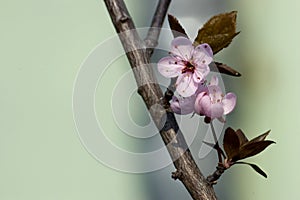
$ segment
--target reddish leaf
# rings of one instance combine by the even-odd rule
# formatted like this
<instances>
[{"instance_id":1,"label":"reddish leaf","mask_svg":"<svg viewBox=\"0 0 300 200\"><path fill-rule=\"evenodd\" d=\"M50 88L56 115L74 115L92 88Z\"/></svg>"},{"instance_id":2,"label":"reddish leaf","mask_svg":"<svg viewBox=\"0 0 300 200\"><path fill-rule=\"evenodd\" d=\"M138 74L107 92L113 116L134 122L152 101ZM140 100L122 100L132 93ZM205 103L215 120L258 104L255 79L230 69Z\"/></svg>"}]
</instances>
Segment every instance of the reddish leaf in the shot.
<instances>
[{"instance_id":1,"label":"reddish leaf","mask_svg":"<svg viewBox=\"0 0 300 200\"><path fill-rule=\"evenodd\" d=\"M266 137L267 137L271 130L268 130L266 133L262 134L257 137L254 138L249 141L249 143L259 142L260 141L264 141Z\"/></svg>"},{"instance_id":2,"label":"reddish leaf","mask_svg":"<svg viewBox=\"0 0 300 200\"><path fill-rule=\"evenodd\" d=\"M261 152L270 145L276 142L272 141L266 140L267 141L262 141L250 143L247 143L240 148L239 157L235 161L250 157L256 155Z\"/></svg>"},{"instance_id":3,"label":"reddish leaf","mask_svg":"<svg viewBox=\"0 0 300 200\"><path fill-rule=\"evenodd\" d=\"M169 25L172 31L172 33L174 37L175 38L181 36L188 38L189 38L184 29L179 22L176 17L172 16L173 15L168 14L168 19Z\"/></svg>"},{"instance_id":4,"label":"reddish leaf","mask_svg":"<svg viewBox=\"0 0 300 200\"><path fill-rule=\"evenodd\" d=\"M196 45L204 43L208 43L211 47L214 53L215 54L221 50L229 45L234 37L240 33L236 31L236 19L237 13L238 12L234 11L229 13L225 13L214 16L206 22L202 28L198 31L198 34L194 42L194 45Z\"/></svg>"},{"instance_id":5,"label":"reddish leaf","mask_svg":"<svg viewBox=\"0 0 300 200\"><path fill-rule=\"evenodd\" d=\"M267 140L265 140L265 139L267 135L268 135L270 131L268 131L265 133L249 141L248 140L244 133L240 129L235 132L232 128L231 129L230 127L226 129L224 137L224 141L223 143L224 149L227 155L227 159L233 162L256 155L263 151L265 149L270 145L276 142L273 141Z\"/></svg>"},{"instance_id":6,"label":"reddish leaf","mask_svg":"<svg viewBox=\"0 0 300 200\"><path fill-rule=\"evenodd\" d=\"M216 68L211 67L211 70L214 71L229 75L239 77L242 75L237 71L225 64L218 62L214 62L214 63L216 66Z\"/></svg>"},{"instance_id":7,"label":"reddish leaf","mask_svg":"<svg viewBox=\"0 0 300 200\"><path fill-rule=\"evenodd\" d=\"M228 127L225 131L223 142L223 146L226 154L227 154L227 158L230 159L234 158L239 155L239 150L240 144L239 139L236 133L232 128Z\"/></svg>"},{"instance_id":8,"label":"reddish leaf","mask_svg":"<svg viewBox=\"0 0 300 200\"><path fill-rule=\"evenodd\" d=\"M245 135L242 131L243 130L239 129L236 131L236 133L239 139L240 145L241 146L249 141Z\"/></svg>"},{"instance_id":9,"label":"reddish leaf","mask_svg":"<svg viewBox=\"0 0 300 200\"><path fill-rule=\"evenodd\" d=\"M254 164L249 163L245 162L235 162L235 164L245 164L250 166L251 167L258 173L266 178L267 178L267 174L261 169L260 168L260 167Z\"/></svg>"}]
</instances>

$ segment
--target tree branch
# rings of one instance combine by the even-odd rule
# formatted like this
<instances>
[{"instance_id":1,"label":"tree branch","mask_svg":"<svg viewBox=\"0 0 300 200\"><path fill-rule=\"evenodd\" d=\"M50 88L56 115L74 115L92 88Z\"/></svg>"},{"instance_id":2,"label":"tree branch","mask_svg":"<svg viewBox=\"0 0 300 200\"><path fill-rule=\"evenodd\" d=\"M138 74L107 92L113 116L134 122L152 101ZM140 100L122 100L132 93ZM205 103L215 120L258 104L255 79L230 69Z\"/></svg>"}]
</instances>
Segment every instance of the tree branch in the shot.
<instances>
[{"instance_id":1,"label":"tree branch","mask_svg":"<svg viewBox=\"0 0 300 200\"><path fill-rule=\"evenodd\" d=\"M133 22L128 12L123 0L104 0L109 13L116 30L119 34L120 39L134 74L138 87L138 92L142 97L157 127L171 157L174 165L177 170L173 175L173 178L178 179L182 182L194 200L216 200L216 197L213 188L206 180L198 168L194 160L176 121L174 114L171 109L168 102L164 101L163 94L154 76L150 64L150 56L152 55L147 52L145 43L139 36L136 30ZM161 27L163 21L165 17L170 0L160 0L157 10L152 22L152 26ZM160 33L155 29L150 29L146 39L147 45L154 47L157 43L157 39Z\"/></svg>"},{"instance_id":2,"label":"tree branch","mask_svg":"<svg viewBox=\"0 0 300 200\"><path fill-rule=\"evenodd\" d=\"M171 2L171 0L159 0L156 9L155 13L153 17L151 25L148 32L147 36L144 41L148 49L148 53L151 55L153 52L153 48L157 46L158 44L158 40L160 33L161 28L163 24L168 8Z\"/></svg>"}]
</instances>

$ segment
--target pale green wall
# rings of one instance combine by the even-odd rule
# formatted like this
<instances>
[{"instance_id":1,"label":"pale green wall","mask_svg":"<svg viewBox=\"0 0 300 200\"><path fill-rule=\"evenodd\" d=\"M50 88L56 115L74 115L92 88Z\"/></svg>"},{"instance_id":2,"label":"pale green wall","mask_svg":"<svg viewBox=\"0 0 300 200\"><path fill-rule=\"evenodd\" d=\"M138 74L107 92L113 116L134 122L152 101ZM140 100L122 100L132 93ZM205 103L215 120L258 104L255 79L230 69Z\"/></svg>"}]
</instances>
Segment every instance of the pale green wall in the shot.
<instances>
[{"instance_id":1,"label":"pale green wall","mask_svg":"<svg viewBox=\"0 0 300 200\"><path fill-rule=\"evenodd\" d=\"M243 76L237 81L227 78L228 86L236 91L238 95L238 106L230 121L235 128L241 127L251 138L267 130L272 129L269 138L277 142L260 155L248 160L258 164L266 171L269 177L265 179L256 174L249 167L234 167L230 174L234 179L229 183L228 190L231 186L231 196L237 199L260 199L264 200L279 199L300 199L298 183L299 176L298 172L300 161L299 157L300 149L298 144L300 137L299 125L300 99L299 59L300 53L299 49L300 43L299 9L300 5L299 1L294 0L282 1L274 1L270 0L260 1L256 0L252 1L233 1L228 1L228 9L238 10L238 27L241 33L235 40L232 46L222 55L227 63L237 67L241 72Z\"/></svg>"},{"instance_id":2,"label":"pale green wall","mask_svg":"<svg viewBox=\"0 0 300 200\"><path fill-rule=\"evenodd\" d=\"M79 1L63 0L39 1L35 0L23 1L8 1L0 0L0 51L1 55L0 64L1 71L0 76L0 113L0 199L7 200L21 200L56 199L60 200L105 199L145 199L143 185L140 177L114 171L102 165L89 155L80 142L74 125L72 111L72 98L73 84L80 65L91 50L100 42L115 33L106 12L103 1Z\"/></svg>"}]
</instances>

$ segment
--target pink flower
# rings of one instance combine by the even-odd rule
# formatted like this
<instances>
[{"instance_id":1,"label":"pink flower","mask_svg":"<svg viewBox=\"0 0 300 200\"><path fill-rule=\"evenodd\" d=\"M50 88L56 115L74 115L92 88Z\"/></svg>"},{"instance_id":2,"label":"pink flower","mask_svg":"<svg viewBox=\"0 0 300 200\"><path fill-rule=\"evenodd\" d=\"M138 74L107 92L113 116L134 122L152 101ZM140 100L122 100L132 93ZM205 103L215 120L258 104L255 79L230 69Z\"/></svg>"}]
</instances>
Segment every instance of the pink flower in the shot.
<instances>
[{"instance_id":1,"label":"pink flower","mask_svg":"<svg viewBox=\"0 0 300 200\"><path fill-rule=\"evenodd\" d=\"M225 95L223 94L221 89L218 85L218 78L214 76L211 80L210 84L207 87L207 91L204 91L198 94L195 101L195 112L201 115L203 115L210 118L211 119L217 118L221 121L224 122L223 115L226 115L233 111L234 108L236 104L236 95L232 93L228 93Z\"/></svg>"},{"instance_id":2,"label":"pink flower","mask_svg":"<svg viewBox=\"0 0 300 200\"><path fill-rule=\"evenodd\" d=\"M164 76L169 78L178 77L176 83L176 89L179 94L183 97L187 97L193 95L196 91L200 82L205 78L210 71L209 65L213 59L213 52L208 44L202 44L195 47L193 46L191 41L184 37L178 37L172 40L170 56L162 58L158 63L158 69L160 73Z\"/></svg>"},{"instance_id":3,"label":"pink flower","mask_svg":"<svg viewBox=\"0 0 300 200\"><path fill-rule=\"evenodd\" d=\"M194 112L194 107L196 96L197 95L193 95L189 97L179 97L173 96L172 101L171 99L170 105L174 113L184 115L189 114L193 112Z\"/></svg>"},{"instance_id":4,"label":"pink flower","mask_svg":"<svg viewBox=\"0 0 300 200\"><path fill-rule=\"evenodd\" d=\"M185 115L195 112L194 108L195 104L195 101L197 96L200 92L207 91L207 86L206 88L205 83L204 81L200 83L199 83L198 87L196 91L192 96L186 97L178 96L180 97L173 96L172 101L171 99L170 105L174 113L178 114Z\"/></svg>"}]
</instances>

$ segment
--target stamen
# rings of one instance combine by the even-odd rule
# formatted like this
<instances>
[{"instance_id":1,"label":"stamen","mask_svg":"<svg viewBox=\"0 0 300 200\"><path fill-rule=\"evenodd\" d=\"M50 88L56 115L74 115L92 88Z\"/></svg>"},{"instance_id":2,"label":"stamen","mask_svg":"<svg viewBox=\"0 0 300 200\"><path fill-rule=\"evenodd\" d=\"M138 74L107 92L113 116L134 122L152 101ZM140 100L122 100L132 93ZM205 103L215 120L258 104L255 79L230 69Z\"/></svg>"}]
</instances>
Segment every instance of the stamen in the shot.
<instances>
[{"instance_id":1,"label":"stamen","mask_svg":"<svg viewBox=\"0 0 300 200\"><path fill-rule=\"evenodd\" d=\"M188 61L184 61L185 68L183 70L182 68L182 73L184 73L189 72L194 73L195 67L192 63Z\"/></svg>"}]
</instances>

